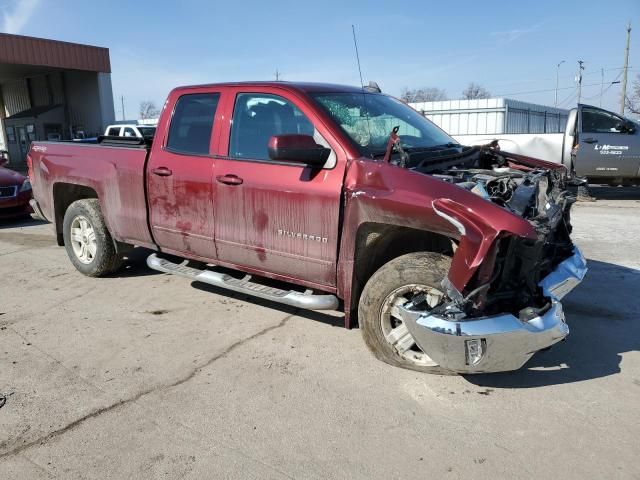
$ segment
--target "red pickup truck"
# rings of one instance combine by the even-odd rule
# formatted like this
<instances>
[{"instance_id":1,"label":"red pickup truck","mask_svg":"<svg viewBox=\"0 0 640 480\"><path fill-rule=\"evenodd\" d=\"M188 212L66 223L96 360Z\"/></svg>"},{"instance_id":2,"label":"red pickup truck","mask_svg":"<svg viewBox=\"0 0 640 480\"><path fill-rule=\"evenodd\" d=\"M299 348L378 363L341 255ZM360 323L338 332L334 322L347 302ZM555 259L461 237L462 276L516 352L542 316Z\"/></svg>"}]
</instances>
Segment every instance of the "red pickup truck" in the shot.
<instances>
[{"instance_id":1,"label":"red pickup truck","mask_svg":"<svg viewBox=\"0 0 640 480\"><path fill-rule=\"evenodd\" d=\"M378 358L393 365L428 372L489 372L519 369L534 353L563 339L568 334L560 299L582 280L587 268L583 257L570 238L569 210L574 199L565 189L565 167L491 148L462 146L407 105L373 87L358 88L332 85L276 82L252 82L183 87L173 90L165 103L154 140L102 137L97 144L34 142L27 157L36 213L53 223L59 245L64 245L74 266L87 276L102 276L116 271L128 249L135 245L155 250L147 262L151 268L305 309L344 309L346 328L358 322L367 345Z\"/></svg>"}]
</instances>

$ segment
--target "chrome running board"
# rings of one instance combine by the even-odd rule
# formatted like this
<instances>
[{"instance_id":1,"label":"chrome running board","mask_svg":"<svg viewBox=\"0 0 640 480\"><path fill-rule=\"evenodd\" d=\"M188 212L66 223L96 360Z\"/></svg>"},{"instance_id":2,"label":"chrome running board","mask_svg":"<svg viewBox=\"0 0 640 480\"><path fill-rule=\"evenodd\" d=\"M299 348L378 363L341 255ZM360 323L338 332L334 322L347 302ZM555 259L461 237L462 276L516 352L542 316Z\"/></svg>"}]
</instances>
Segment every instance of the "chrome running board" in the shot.
<instances>
[{"instance_id":1,"label":"chrome running board","mask_svg":"<svg viewBox=\"0 0 640 480\"><path fill-rule=\"evenodd\" d=\"M251 274L239 279L226 274L207 269L198 269L188 266L186 260L179 264L160 257L153 253L147 259L147 265L152 269L166 273L179 275L190 279L226 289L299 308L313 310L337 310L339 301L335 295L328 294L316 295L309 290L305 292L289 291L263 285L251 281Z\"/></svg>"}]
</instances>

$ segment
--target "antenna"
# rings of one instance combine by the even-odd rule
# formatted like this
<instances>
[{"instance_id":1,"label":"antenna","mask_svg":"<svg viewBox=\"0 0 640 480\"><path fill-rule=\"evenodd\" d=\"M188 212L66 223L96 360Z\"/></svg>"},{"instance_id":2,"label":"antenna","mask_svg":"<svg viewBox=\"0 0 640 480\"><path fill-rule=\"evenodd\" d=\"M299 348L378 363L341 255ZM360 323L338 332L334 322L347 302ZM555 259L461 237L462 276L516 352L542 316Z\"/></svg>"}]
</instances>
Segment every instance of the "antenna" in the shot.
<instances>
[{"instance_id":1,"label":"antenna","mask_svg":"<svg viewBox=\"0 0 640 480\"><path fill-rule=\"evenodd\" d=\"M355 27L352 23L352 30L354 43L358 69L359 70L359 74L361 86L364 92L364 86L361 68L358 49L356 35L355 31Z\"/></svg>"},{"instance_id":2,"label":"antenna","mask_svg":"<svg viewBox=\"0 0 640 480\"><path fill-rule=\"evenodd\" d=\"M361 86L363 98L363 106L367 121L367 128L369 136L369 141L371 140L371 136L370 121L368 111L366 107L366 100L364 83L363 81L361 68L358 49L356 35L355 31L355 27L352 23L352 30L355 50Z\"/></svg>"}]
</instances>

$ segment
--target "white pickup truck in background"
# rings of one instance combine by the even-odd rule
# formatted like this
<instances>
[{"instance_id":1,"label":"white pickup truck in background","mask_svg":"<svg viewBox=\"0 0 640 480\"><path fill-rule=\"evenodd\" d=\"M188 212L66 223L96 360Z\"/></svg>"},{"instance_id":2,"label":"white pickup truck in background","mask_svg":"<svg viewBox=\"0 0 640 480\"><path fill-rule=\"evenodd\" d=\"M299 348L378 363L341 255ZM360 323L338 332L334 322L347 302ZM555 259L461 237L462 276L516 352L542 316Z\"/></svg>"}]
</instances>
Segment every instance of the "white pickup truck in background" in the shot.
<instances>
[{"instance_id":1,"label":"white pickup truck in background","mask_svg":"<svg viewBox=\"0 0 640 480\"><path fill-rule=\"evenodd\" d=\"M105 130L105 136L139 137L140 138L151 138L155 135L156 127L155 125L126 124L115 124L113 125L109 125Z\"/></svg>"},{"instance_id":2,"label":"white pickup truck in background","mask_svg":"<svg viewBox=\"0 0 640 480\"><path fill-rule=\"evenodd\" d=\"M640 185L640 128L636 123L614 113L597 107L581 104L569 112L565 132L559 133L454 135L455 139L462 144L471 145L489 144L496 139L501 148L509 152L521 154L563 164L577 177L586 177L590 183L616 185Z\"/></svg>"}]
</instances>

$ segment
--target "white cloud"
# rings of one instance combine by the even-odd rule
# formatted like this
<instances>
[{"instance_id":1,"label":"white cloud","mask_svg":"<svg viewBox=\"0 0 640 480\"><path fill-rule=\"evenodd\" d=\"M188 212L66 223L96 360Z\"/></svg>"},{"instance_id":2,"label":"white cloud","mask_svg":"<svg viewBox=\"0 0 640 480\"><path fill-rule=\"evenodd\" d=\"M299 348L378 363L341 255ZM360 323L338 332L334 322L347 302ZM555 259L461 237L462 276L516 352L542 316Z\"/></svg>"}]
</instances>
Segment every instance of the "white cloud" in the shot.
<instances>
[{"instance_id":1,"label":"white cloud","mask_svg":"<svg viewBox=\"0 0 640 480\"><path fill-rule=\"evenodd\" d=\"M2 31L6 33L15 34L20 33L31 17L40 3L40 0L20 0L13 3L13 8L9 7L4 7L7 9L2 14Z\"/></svg>"},{"instance_id":2,"label":"white cloud","mask_svg":"<svg viewBox=\"0 0 640 480\"><path fill-rule=\"evenodd\" d=\"M532 33L540 29L543 23L540 23L527 28L519 28L503 31L495 31L490 33L490 35L497 38L501 43L506 44L510 43L525 35Z\"/></svg>"}]
</instances>

